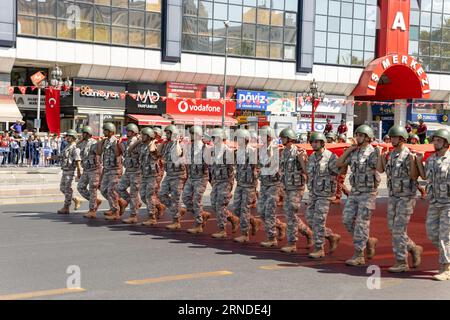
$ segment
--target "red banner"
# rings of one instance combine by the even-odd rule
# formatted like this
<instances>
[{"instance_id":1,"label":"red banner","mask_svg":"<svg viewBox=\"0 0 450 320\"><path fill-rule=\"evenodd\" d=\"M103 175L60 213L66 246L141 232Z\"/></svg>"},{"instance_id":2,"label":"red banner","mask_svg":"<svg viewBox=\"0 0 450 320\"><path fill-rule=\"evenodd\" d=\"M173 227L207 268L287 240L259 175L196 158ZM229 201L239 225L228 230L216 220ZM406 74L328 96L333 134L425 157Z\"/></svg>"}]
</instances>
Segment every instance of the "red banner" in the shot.
<instances>
[{"instance_id":1,"label":"red banner","mask_svg":"<svg viewBox=\"0 0 450 320\"><path fill-rule=\"evenodd\" d=\"M50 132L60 134L60 90L52 89L54 88L46 89L45 95L46 115L46 119L48 127Z\"/></svg>"}]
</instances>

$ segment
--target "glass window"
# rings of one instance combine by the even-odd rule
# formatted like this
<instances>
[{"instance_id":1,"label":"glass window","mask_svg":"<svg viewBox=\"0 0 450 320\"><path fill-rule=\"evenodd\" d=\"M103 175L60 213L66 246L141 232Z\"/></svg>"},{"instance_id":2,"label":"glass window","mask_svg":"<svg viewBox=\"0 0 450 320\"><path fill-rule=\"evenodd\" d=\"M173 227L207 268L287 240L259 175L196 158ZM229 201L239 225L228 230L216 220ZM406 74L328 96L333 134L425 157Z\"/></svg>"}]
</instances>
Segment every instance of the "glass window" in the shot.
<instances>
[{"instance_id":1,"label":"glass window","mask_svg":"<svg viewBox=\"0 0 450 320\"><path fill-rule=\"evenodd\" d=\"M78 28L76 28L76 40L85 41L93 41L93 25L94 24L90 23L81 22Z\"/></svg>"},{"instance_id":2,"label":"glass window","mask_svg":"<svg viewBox=\"0 0 450 320\"><path fill-rule=\"evenodd\" d=\"M214 36L221 36L225 37L226 29L225 31L225 26L223 22L224 21L214 20Z\"/></svg>"},{"instance_id":3,"label":"glass window","mask_svg":"<svg viewBox=\"0 0 450 320\"><path fill-rule=\"evenodd\" d=\"M296 42L297 34L296 29L289 29L285 28L284 31L284 42L290 44L295 44Z\"/></svg>"},{"instance_id":4,"label":"glass window","mask_svg":"<svg viewBox=\"0 0 450 320\"><path fill-rule=\"evenodd\" d=\"M343 49L351 49L352 47L352 35L348 34L341 34L340 37L340 48Z\"/></svg>"},{"instance_id":5,"label":"glass window","mask_svg":"<svg viewBox=\"0 0 450 320\"><path fill-rule=\"evenodd\" d=\"M339 62L339 50L337 49L327 49L327 53L326 62L330 64L338 64Z\"/></svg>"},{"instance_id":6,"label":"glass window","mask_svg":"<svg viewBox=\"0 0 450 320\"><path fill-rule=\"evenodd\" d=\"M145 38L144 34L144 30L138 29L130 29L129 32L129 45L132 46L139 47L143 47L144 45L145 40L143 39Z\"/></svg>"},{"instance_id":7,"label":"glass window","mask_svg":"<svg viewBox=\"0 0 450 320\"><path fill-rule=\"evenodd\" d=\"M112 8L112 25L115 26L128 26L128 10L119 9L115 8ZM113 34L113 38L114 40L114 36Z\"/></svg>"},{"instance_id":8,"label":"glass window","mask_svg":"<svg viewBox=\"0 0 450 320\"><path fill-rule=\"evenodd\" d=\"M57 23L57 37L63 39L75 39L75 29L73 26L73 21L65 20L58 20Z\"/></svg>"},{"instance_id":9,"label":"glass window","mask_svg":"<svg viewBox=\"0 0 450 320\"><path fill-rule=\"evenodd\" d=\"M352 65L364 66L364 53L360 51L352 51Z\"/></svg>"},{"instance_id":10,"label":"glass window","mask_svg":"<svg viewBox=\"0 0 450 320\"><path fill-rule=\"evenodd\" d=\"M36 18L28 16L24 16L20 15L18 17L18 32L19 34L28 35L36 35Z\"/></svg>"},{"instance_id":11,"label":"glass window","mask_svg":"<svg viewBox=\"0 0 450 320\"><path fill-rule=\"evenodd\" d=\"M213 27L213 20L202 19L198 19L198 34L201 35L212 35Z\"/></svg>"},{"instance_id":12,"label":"glass window","mask_svg":"<svg viewBox=\"0 0 450 320\"><path fill-rule=\"evenodd\" d=\"M225 38L215 38L217 37L213 38L213 53L218 54L224 55L225 53Z\"/></svg>"},{"instance_id":13,"label":"glass window","mask_svg":"<svg viewBox=\"0 0 450 320\"><path fill-rule=\"evenodd\" d=\"M364 36L354 35L352 39L352 48L355 50L363 50L364 48Z\"/></svg>"},{"instance_id":14,"label":"glass window","mask_svg":"<svg viewBox=\"0 0 450 320\"><path fill-rule=\"evenodd\" d=\"M331 48L339 48L339 34L337 33L328 33L327 36L327 46Z\"/></svg>"},{"instance_id":15,"label":"glass window","mask_svg":"<svg viewBox=\"0 0 450 320\"><path fill-rule=\"evenodd\" d=\"M430 54L430 42L420 41L419 44L419 55L424 55L429 56Z\"/></svg>"},{"instance_id":16,"label":"glass window","mask_svg":"<svg viewBox=\"0 0 450 320\"><path fill-rule=\"evenodd\" d=\"M340 14L341 10L341 6L340 2L336 1L329 1L329 15L332 16L338 16L342 15Z\"/></svg>"},{"instance_id":17,"label":"glass window","mask_svg":"<svg viewBox=\"0 0 450 320\"><path fill-rule=\"evenodd\" d=\"M234 21L241 22L242 20L242 7L240 6L229 5L229 19L230 21Z\"/></svg>"},{"instance_id":18,"label":"glass window","mask_svg":"<svg viewBox=\"0 0 450 320\"><path fill-rule=\"evenodd\" d=\"M129 0L129 7L130 9L139 10L145 10L146 5L146 1L144 0Z\"/></svg>"},{"instance_id":19,"label":"glass window","mask_svg":"<svg viewBox=\"0 0 450 320\"><path fill-rule=\"evenodd\" d=\"M342 17L352 18L353 14L353 5L352 3L342 2Z\"/></svg>"},{"instance_id":20,"label":"glass window","mask_svg":"<svg viewBox=\"0 0 450 320\"><path fill-rule=\"evenodd\" d=\"M345 33L350 34L352 33L352 27L353 23L352 19L350 19L342 18L340 27L341 33Z\"/></svg>"},{"instance_id":21,"label":"glass window","mask_svg":"<svg viewBox=\"0 0 450 320\"><path fill-rule=\"evenodd\" d=\"M229 39L228 42L228 54L236 56L240 56L241 54L241 40L237 39Z\"/></svg>"},{"instance_id":22,"label":"glass window","mask_svg":"<svg viewBox=\"0 0 450 320\"><path fill-rule=\"evenodd\" d=\"M126 8L128 8L128 0L111 0L112 2L111 1L112 6Z\"/></svg>"},{"instance_id":23,"label":"glass window","mask_svg":"<svg viewBox=\"0 0 450 320\"><path fill-rule=\"evenodd\" d=\"M269 43L259 42L257 42L256 49L256 57L261 58L268 58L270 57L269 52Z\"/></svg>"},{"instance_id":24,"label":"glass window","mask_svg":"<svg viewBox=\"0 0 450 320\"><path fill-rule=\"evenodd\" d=\"M184 17L183 19L182 32L185 33L193 34L197 34L197 20L196 18L188 17Z\"/></svg>"},{"instance_id":25,"label":"glass window","mask_svg":"<svg viewBox=\"0 0 450 320\"><path fill-rule=\"evenodd\" d=\"M352 57L351 50L340 50L339 53L339 64L346 65L351 65L352 61Z\"/></svg>"},{"instance_id":26,"label":"glass window","mask_svg":"<svg viewBox=\"0 0 450 320\"><path fill-rule=\"evenodd\" d=\"M376 21L366 21L366 35L371 35L375 36L376 34Z\"/></svg>"},{"instance_id":27,"label":"glass window","mask_svg":"<svg viewBox=\"0 0 450 320\"><path fill-rule=\"evenodd\" d=\"M375 37L367 37L366 35L365 40L365 46L364 50L374 52L375 50L375 41L376 43Z\"/></svg>"},{"instance_id":28,"label":"glass window","mask_svg":"<svg viewBox=\"0 0 450 320\"><path fill-rule=\"evenodd\" d=\"M43 1L38 1L38 9L39 17L46 17L55 18L56 16L56 0L47 0ZM31 0L27 2L31 5Z\"/></svg>"},{"instance_id":29,"label":"glass window","mask_svg":"<svg viewBox=\"0 0 450 320\"><path fill-rule=\"evenodd\" d=\"M94 10L95 22L95 23L106 24L110 24L111 22L111 9L110 7L102 6L95 6Z\"/></svg>"},{"instance_id":30,"label":"glass window","mask_svg":"<svg viewBox=\"0 0 450 320\"><path fill-rule=\"evenodd\" d=\"M127 28L119 27L112 27L111 32L112 37L111 38L111 43L113 44L124 45L128 45L128 30Z\"/></svg>"},{"instance_id":31,"label":"glass window","mask_svg":"<svg viewBox=\"0 0 450 320\"><path fill-rule=\"evenodd\" d=\"M226 4L216 3L214 5L214 19L228 20L227 10L228 9Z\"/></svg>"},{"instance_id":32,"label":"glass window","mask_svg":"<svg viewBox=\"0 0 450 320\"><path fill-rule=\"evenodd\" d=\"M259 9L258 7L257 14L257 23L260 24L269 25L270 23L270 10L264 9Z\"/></svg>"},{"instance_id":33,"label":"glass window","mask_svg":"<svg viewBox=\"0 0 450 320\"><path fill-rule=\"evenodd\" d=\"M316 17L315 26L315 30L326 31L327 29L327 23L328 19L326 16L318 15Z\"/></svg>"},{"instance_id":34,"label":"glass window","mask_svg":"<svg viewBox=\"0 0 450 320\"><path fill-rule=\"evenodd\" d=\"M249 23L256 23L256 8L247 7L243 7L243 21Z\"/></svg>"},{"instance_id":35,"label":"glass window","mask_svg":"<svg viewBox=\"0 0 450 320\"><path fill-rule=\"evenodd\" d=\"M197 16L198 12L198 2L197 0L194 0L190 1L183 1L183 15L196 16Z\"/></svg>"},{"instance_id":36,"label":"glass window","mask_svg":"<svg viewBox=\"0 0 450 320\"><path fill-rule=\"evenodd\" d=\"M410 15L410 24L413 25L420 25L420 13L419 11L411 10Z\"/></svg>"},{"instance_id":37,"label":"glass window","mask_svg":"<svg viewBox=\"0 0 450 320\"><path fill-rule=\"evenodd\" d=\"M243 26L242 35L243 39L247 39L254 40L256 36L256 25L248 24L243 24Z\"/></svg>"},{"instance_id":38,"label":"glass window","mask_svg":"<svg viewBox=\"0 0 450 320\"><path fill-rule=\"evenodd\" d=\"M242 55L245 56L254 57L255 55L255 42L251 41L242 41Z\"/></svg>"},{"instance_id":39,"label":"glass window","mask_svg":"<svg viewBox=\"0 0 450 320\"><path fill-rule=\"evenodd\" d=\"M315 46L317 46L326 47L327 41L327 33L325 32L315 32Z\"/></svg>"},{"instance_id":40,"label":"glass window","mask_svg":"<svg viewBox=\"0 0 450 320\"><path fill-rule=\"evenodd\" d=\"M37 1L35 0L18 0L18 13L21 14L32 15L36 15L37 9Z\"/></svg>"},{"instance_id":41,"label":"glass window","mask_svg":"<svg viewBox=\"0 0 450 320\"><path fill-rule=\"evenodd\" d=\"M409 54L413 56L417 56L418 54L418 41L410 41L409 46Z\"/></svg>"},{"instance_id":42,"label":"glass window","mask_svg":"<svg viewBox=\"0 0 450 320\"><path fill-rule=\"evenodd\" d=\"M325 63L326 61L326 49L324 48L320 48L316 47L314 51L314 62L317 63Z\"/></svg>"},{"instance_id":43,"label":"glass window","mask_svg":"<svg viewBox=\"0 0 450 320\"><path fill-rule=\"evenodd\" d=\"M159 31L146 31L145 34L146 35L145 42L145 46L148 48L160 48L161 44L161 32Z\"/></svg>"},{"instance_id":44,"label":"glass window","mask_svg":"<svg viewBox=\"0 0 450 320\"><path fill-rule=\"evenodd\" d=\"M56 37L56 20L54 19L39 18L38 23L38 35L44 37L50 37L52 38Z\"/></svg>"},{"instance_id":45,"label":"glass window","mask_svg":"<svg viewBox=\"0 0 450 320\"><path fill-rule=\"evenodd\" d=\"M146 13L146 28L149 29L161 29L161 16L159 13L147 12Z\"/></svg>"},{"instance_id":46,"label":"glass window","mask_svg":"<svg viewBox=\"0 0 450 320\"><path fill-rule=\"evenodd\" d=\"M129 14L129 26L133 27L142 28L143 30L145 23L145 13L142 11L131 11L130 9Z\"/></svg>"},{"instance_id":47,"label":"glass window","mask_svg":"<svg viewBox=\"0 0 450 320\"><path fill-rule=\"evenodd\" d=\"M110 6L111 4L111 0L95 0L95 2L94 0L95 4L104 5L106 5Z\"/></svg>"},{"instance_id":48,"label":"glass window","mask_svg":"<svg viewBox=\"0 0 450 320\"><path fill-rule=\"evenodd\" d=\"M316 0L316 14L328 15L328 0Z\"/></svg>"},{"instance_id":49,"label":"glass window","mask_svg":"<svg viewBox=\"0 0 450 320\"><path fill-rule=\"evenodd\" d=\"M284 13L281 11L276 11L272 10L271 13L271 25L276 26L283 26L284 24Z\"/></svg>"},{"instance_id":50,"label":"glass window","mask_svg":"<svg viewBox=\"0 0 450 320\"><path fill-rule=\"evenodd\" d=\"M228 30L229 32L229 37L232 38L241 38L242 28L242 24L238 22L230 22Z\"/></svg>"},{"instance_id":51,"label":"glass window","mask_svg":"<svg viewBox=\"0 0 450 320\"><path fill-rule=\"evenodd\" d=\"M297 25L297 15L294 13L290 13L286 12L285 15L285 26L290 27L296 27Z\"/></svg>"},{"instance_id":52,"label":"glass window","mask_svg":"<svg viewBox=\"0 0 450 320\"><path fill-rule=\"evenodd\" d=\"M204 18L208 18L212 19L213 15L213 4L210 2L203 1L199 1L198 16Z\"/></svg>"},{"instance_id":53,"label":"glass window","mask_svg":"<svg viewBox=\"0 0 450 320\"><path fill-rule=\"evenodd\" d=\"M281 44L277 44L271 43L270 48L270 58L272 59L276 59L281 60L283 57L283 45Z\"/></svg>"},{"instance_id":54,"label":"glass window","mask_svg":"<svg viewBox=\"0 0 450 320\"><path fill-rule=\"evenodd\" d=\"M423 26L430 26L431 22L431 14L426 12L422 12L421 15L421 19L420 24Z\"/></svg>"},{"instance_id":55,"label":"glass window","mask_svg":"<svg viewBox=\"0 0 450 320\"><path fill-rule=\"evenodd\" d=\"M365 27L365 21L363 20L353 20L353 33L356 34L364 35Z\"/></svg>"},{"instance_id":56,"label":"glass window","mask_svg":"<svg viewBox=\"0 0 450 320\"><path fill-rule=\"evenodd\" d=\"M328 30L331 31L335 31L339 30L340 23L340 19L335 17L329 17L328 20Z\"/></svg>"},{"instance_id":57,"label":"glass window","mask_svg":"<svg viewBox=\"0 0 450 320\"><path fill-rule=\"evenodd\" d=\"M203 36L199 36L197 40L198 42L197 47L198 45L198 50L200 50L200 52L209 53L213 52L212 51L212 39L211 37ZM195 48L192 50L196 50Z\"/></svg>"},{"instance_id":58,"label":"glass window","mask_svg":"<svg viewBox=\"0 0 450 320\"><path fill-rule=\"evenodd\" d=\"M161 6L162 0L146 0L146 10L148 11L157 12L161 12ZM196 0L195 1L196 3ZM159 48L159 45L158 46Z\"/></svg>"},{"instance_id":59,"label":"glass window","mask_svg":"<svg viewBox=\"0 0 450 320\"><path fill-rule=\"evenodd\" d=\"M355 4L354 9L354 16L352 16L356 19L365 19L366 17L365 9L365 5L359 4Z\"/></svg>"},{"instance_id":60,"label":"glass window","mask_svg":"<svg viewBox=\"0 0 450 320\"><path fill-rule=\"evenodd\" d=\"M106 43L110 43L110 28L109 26L101 25L95 25L94 30L94 40L95 42Z\"/></svg>"},{"instance_id":61,"label":"glass window","mask_svg":"<svg viewBox=\"0 0 450 320\"><path fill-rule=\"evenodd\" d=\"M270 32L270 41L273 42L283 42L283 28L275 27L271 27Z\"/></svg>"},{"instance_id":62,"label":"glass window","mask_svg":"<svg viewBox=\"0 0 450 320\"><path fill-rule=\"evenodd\" d=\"M432 28L431 35L431 41L442 41L442 29L436 29Z\"/></svg>"},{"instance_id":63,"label":"glass window","mask_svg":"<svg viewBox=\"0 0 450 320\"><path fill-rule=\"evenodd\" d=\"M286 46L285 44L284 49L284 59L287 60L295 60L296 49L295 46Z\"/></svg>"},{"instance_id":64,"label":"glass window","mask_svg":"<svg viewBox=\"0 0 450 320\"><path fill-rule=\"evenodd\" d=\"M367 5L366 8L366 19L370 21L376 21L377 19L377 14L378 10L377 6L373 6Z\"/></svg>"},{"instance_id":65,"label":"glass window","mask_svg":"<svg viewBox=\"0 0 450 320\"><path fill-rule=\"evenodd\" d=\"M257 28L257 40L260 41L269 41L269 27L267 26L262 25L258 25Z\"/></svg>"}]
</instances>

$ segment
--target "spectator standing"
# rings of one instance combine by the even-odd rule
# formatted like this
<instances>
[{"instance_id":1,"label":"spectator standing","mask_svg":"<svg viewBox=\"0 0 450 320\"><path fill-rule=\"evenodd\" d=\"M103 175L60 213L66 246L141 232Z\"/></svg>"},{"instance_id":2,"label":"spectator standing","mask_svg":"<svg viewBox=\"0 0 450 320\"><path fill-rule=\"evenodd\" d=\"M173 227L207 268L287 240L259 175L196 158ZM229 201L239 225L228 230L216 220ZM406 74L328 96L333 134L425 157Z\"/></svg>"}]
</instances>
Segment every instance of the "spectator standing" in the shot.
<instances>
[{"instance_id":1,"label":"spectator standing","mask_svg":"<svg viewBox=\"0 0 450 320\"><path fill-rule=\"evenodd\" d=\"M333 131L333 125L331 124L331 120L329 119L327 119L327 124L326 122L325 128L323 133L325 134L323 135L326 135L331 132Z\"/></svg>"},{"instance_id":2,"label":"spectator standing","mask_svg":"<svg viewBox=\"0 0 450 320\"><path fill-rule=\"evenodd\" d=\"M343 135L347 136L348 131L348 127L346 125L345 120L341 120L341 122L339 126L337 131L339 135Z\"/></svg>"},{"instance_id":3,"label":"spectator standing","mask_svg":"<svg viewBox=\"0 0 450 320\"><path fill-rule=\"evenodd\" d=\"M424 144L427 134L427 127L423 120L424 119L420 119L419 121L419 125L417 129L417 134L419 138L420 142L420 144Z\"/></svg>"},{"instance_id":4,"label":"spectator standing","mask_svg":"<svg viewBox=\"0 0 450 320\"><path fill-rule=\"evenodd\" d=\"M405 128L408 134L412 133L412 128L413 130L411 123L411 122L412 121L408 120L405 126Z\"/></svg>"},{"instance_id":5,"label":"spectator standing","mask_svg":"<svg viewBox=\"0 0 450 320\"><path fill-rule=\"evenodd\" d=\"M15 124L14 124L10 127L10 131L11 130L20 134L22 133L22 126L24 123L24 122L20 120L16 120Z\"/></svg>"}]
</instances>

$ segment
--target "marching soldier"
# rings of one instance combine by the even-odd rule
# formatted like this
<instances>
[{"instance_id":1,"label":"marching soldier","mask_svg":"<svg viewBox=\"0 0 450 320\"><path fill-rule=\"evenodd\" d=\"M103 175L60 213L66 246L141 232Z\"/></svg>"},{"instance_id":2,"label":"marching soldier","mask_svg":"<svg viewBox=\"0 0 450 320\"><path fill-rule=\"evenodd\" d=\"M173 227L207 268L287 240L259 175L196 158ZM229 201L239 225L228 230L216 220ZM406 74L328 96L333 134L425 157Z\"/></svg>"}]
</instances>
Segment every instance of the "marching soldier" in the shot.
<instances>
[{"instance_id":1,"label":"marching soldier","mask_svg":"<svg viewBox=\"0 0 450 320\"><path fill-rule=\"evenodd\" d=\"M345 134L339 134L338 137L338 143L347 143L347 139Z\"/></svg>"},{"instance_id":2,"label":"marching soldier","mask_svg":"<svg viewBox=\"0 0 450 320\"><path fill-rule=\"evenodd\" d=\"M138 136L139 130L136 124L131 123L126 126L127 140L124 144L120 144L120 146L124 155L124 163L125 171L120 180L117 188L125 209L129 202L131 211L129 219L121 220L127 224L134 224L138 222L138 211L141 205L140 193L140 189L142 181L142 177L139 162L139 148L138 146L141 142ZM126 192L128 187L130 188L130 193Z\"/></svg>"},{"instance_id":3,"label":"marching soldier","mask_svg":"<svg viewBox=\"0 0 450 320\"><path fill-rule=\"evenodd\" d=\"M169 211L173 223L166 226L167 229L173 230L181 228L180 220L181 216L180 211L180 199L186 177L186 166L183 157L183 151L179 143L178 136L178 129L173 125L169 125L164 130L167 139L168 140L158 146L158 153L161 154L164 164L165 175L161 183L161 187L158 195L161 201Z\"/></svg>"},{"instance_id":4,"label":"marching soldier","mask_svg":"<svg viewBox=\"0 0 450 320\"><path fill-rule=\"evenodd\" d=\"M211 205L216 214L217 220L218 231L212 235L213 238L224 239L227 237L226 226L227 219L232 225L232 233L236 233L238 227L240 222L238 218L230 213L227 208L231 198L231 194L234 183L234 165L233 152L226 144L226 136L224 130L220 128L214 128L212 134L214 146L210 149L212 158L210 161L211 183L212 189L210 197L211 197Z\"/></svg>"},{"instance_id":5,"label":"marching soldier","mask_svg":"<svg viewBox=\"0 0 450 320\"><path fill-rule=\"evenodd\" d=\"M326 134L327 143L335 143L336 137L334 133L332 132L330 132Z\"/></svg>"},{"instance_id":6,"label":"marching soldier","mask_svg":"<svg viewBox=\"0 0 450 320\"><path fill-rule=\"evenodd\" d=\"M78 191L85 199L89 201L89 211L83 216L86 218L96 218L96 213L102 201L97 198L97 193L100 183L100 173L101 167L99 157L97 153L97 141L92 138L92 129L88 126L84 126L82 129L82 140L78 145L81 157L81 165L83 169L83 172L77 186Z\"/></svg>"},{"instance_id":7,"label":"marching soldier","mask_svg":"<svg viewBox=\"0 0 450 320\"><path fill-rule=\"evenodd\" d=\"M139 146L139 163L142 176L142 184L140 188L140 196L142 201L146 204L149 217L149 219L143 222L142 225L147 226L153 226L157 224L157 206L156 208L157 200L157 181L159 173L161 169L158 163L159 159L157 152L157 148L154 129L148 128L143 128L141 131L141 143Z\"/></svg>"},{"instance_id":8,"label":"marching soldier","mask_svg":"<svg viewBox=\"0 0 450 320\"><path fill-rule=\"evenodd\" d=\"M380 176L376 169L379 153L370 143L374 138L373 130L367 125L360 125L355 132L357 145L350 146L336 162L337 168L346 168L350 166L352 172L350 178L351 190L344 209L343 216L343 222L348 232L352 235L355 249L353 257L345 262L348 266L356 266L365 264L364 250L366 249L366 255L369 260L374 256L377 238L369 238L370 220L376 204L377 189L380 182Z\"/></svg>"},{"instance_id":9,"label":"marching soldier","mask_svg":"<svg viewBox=\"0 0 450 320\"><path fill-rule=\"evenodd\" d=\"M157 194L158 195L161 187L161 183L164 176L164 165L162 157L159 153L158 156L158 163L159 169L157 177L156 195ZM153 129L155 136L156 143L157 145L161 144L165 141L162 137L163 133L161 128L157 127L154 127ZM160 199L157 196L156 199L157 217L159 217L163 216L164 213L166 208L164 204L161 203Z\"/></svg>"},{"instance_id":10,"label":"marching soldier","mask_svg":"<svg viewBox=\"0 0 450 320\"><path fill-rule=\"evenodd\" d=\"M261 242L261 246L268 248L277 246L279 241L284 239L286 232L286 224L279 221L276 217L276 209L277 205L278 191L281 187L281 179L279 163L280 155L279 148L273 129L268 126L263 126L260 131L262 141L262 145L260 149L260 156L258 157L260 188L260 195L258 199L257 208L258 214L262 219L264 224L267 241Z\"/></svg>"},{"instance_id":11,"label":"marching soldier","mask_svg":"<svg viewBox=\"0 0 450 320\"><path fill-rule=\"evenodd\" d=\"M115 136L116 128L112 122L108 122L103 125L104 135L105 137L101 141L97 143L98 148L97 149L98 154L102 156L103 169L101 175L100 181L101 181L100 189L101 193L108 201L110 208L105 214L107 220L120 220L120 214L125 208L125 202L121 199L119 199L119 195L117 191L117 186L119 182L120 176L122 173L122 149L119 145L119 139Z\"/></svg>"},{"instance_id":12,"label":"marching soldier","mask_svg":"<svg viewBox=\"0 0 450 320\"><path fill-rule=\"evenodd\" d=\"M252 221L252 235L255 235L258 230L261 223L259 219L251 219L250 211L250 207L254 198L256 198L255 191L255 183L257 180L257 152L255 148L250 146L251 138L250 131L243 129L239 129L236 133L237 144L236 157L236 176L237 186L234 192L234 215L241 219L240 220L241 236L234 239L235 242L242 243L249 242L250 220Z\"/></svg>"},{"instance_id":13,"label":"marching soldier","mask_svg":"<svg viewBox=\"0 0 450 320\"><path fill-rule=\"evenodd\" d=\"M388 269L389 272L397 273L409 271L408 256L408 252L412 254L413 267L418 267L421 262L421 255L423 248L415 244L407 235L407 229L416 201L416 181L418 177L418 171L415 158L408 148L404 146L408 138L408 134L405 128L399 125L395 125L390 129L388 134L391 140L394 150L388 154L382 153L378 160L377 170L381 173L386 172L389 192L387 217L388 221L388 228L392 235L393 250L396 260L396 264Z\"/></svg>"},{"instance_id":14,"label":"marching soldier","mask_svg":"<svg viewBox=\"0 0 450 320\"><path fill-rule=\"evenodd\" d=\"M280 137L285 148L282 152L281 157L282 182L285 192L284 204L283 209L287 222L287 236L288 244L280 250L286 253L297 252L296 243L298 239L298 231L307 238L307 245L309 248L312 244L312 232L303 222L298 215L300 212L301 200L305 191L306 177L306 163L307 159L306 152L295 145L296 136L294 130L287 128L280 131Z\"/></svg>"},{"instance_id":15,"label":"marching soldier","mask_svg":"<svg viewBox=\"0 0 450 320\"><path fill-rule=\"evenodd\" d=\"M70 213L69 209L72 201L74 201L76 211L80 206L80 200L74 197L73 198L73 193L72 184L74 177L76 168L78 180L81 176L81 168L80 161L81 163L80 150L76 144L77 135L77 131L69 129L66 133L65 138L68 143L66 147L63 151L60 157L61 164L62 174L60 185L60 190L65 196L64 204L63 208L57 211L58 214L68 214Z\"/></svg>"},{"instance_id":16,"label":"marching soldier","mask_svg":"<svg viewBox=\"0 0 450 320\"><path fill-rule=\"evenodd\" d=\"M331 229L326 227L326 221L331 202L334 198L336 190L337 177L339 170L336 166L337 156L333 153L325 148L326 138L324 134L316 132L311 132L310 141L314 151L309 157L307 167L308 178L309 200L306 212L306 219L313 232L314 251L308 257L317 259L325 256L324 245L324 239L329 240L329 253L334 252L341 238L339 234L334 234Z\"/></svg>"},{"instance_id":17,"label":"marching soldier","mask_svg":"<svg viewBox=\"0 0 450 320\"><path fill-rule=\"evenodd\" d=\"M427 191L429 202L430 202L427 214L426 225L427 233L428 237L439 250L439 262L440 266L439 273L433 276L434 279L441 281L450 280L450 153L449 149L450 141L450 132L445 129L438 129L432 136L432 142L436 151L427 159L425 169L422 164L423 158L423 154L417 154L417 163L421 177L427 180Z\"/></svg>"},{"instance_id":18,"label":"marching soldier","mask_svg":"<svg viewBox=\"0 0 450 320\"><path fill-rule=\"evenodd\" d=\"M209 212L203 211L202 199L208 183L209 181L209 175L208 166L204 159L206 145L202 142L203 132L201 126L194 126L189 129L191 142L187 157L189 160L187 168L188 177L182 195L182 200L188 213L192 213L195 219L193 228L186 230L192 234L197 234L202 233L205 225L210 216Z\"/></svg>"}]
</instances>

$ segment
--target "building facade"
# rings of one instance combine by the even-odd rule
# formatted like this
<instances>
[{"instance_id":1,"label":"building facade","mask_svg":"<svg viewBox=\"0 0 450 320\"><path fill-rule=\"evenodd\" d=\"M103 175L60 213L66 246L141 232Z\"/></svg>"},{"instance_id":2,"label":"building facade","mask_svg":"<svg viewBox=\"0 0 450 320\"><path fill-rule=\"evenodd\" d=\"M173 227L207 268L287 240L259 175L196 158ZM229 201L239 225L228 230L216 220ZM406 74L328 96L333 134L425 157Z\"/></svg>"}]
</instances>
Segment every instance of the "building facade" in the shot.
<instances>
[{"instance_id":1,"label":"building facade","mask_svg":"<svg viewBox=\"0 0 450 320\"><path fill-rule=\"evenodd\" d=\"M299 102L301 94L314 78L327 97L319 107L316 130L329 118L334 123L346 119L351 135L354 124L378 121L379 104L394 104L393 117L395 122L417 119L418 115L428 121L444 122L450 98L450 1L438 0L240 0L3 0L10 15L2 16L0 38L0 94L9 95L8 86L15 85L19 70L38 69L47 70L59 64L65 77L87 81L121 82L131 86L128 92L142 96L145 86L165 86L168 98L172 93L170 88L175 85L216 87L218 93L224 84L225 49L227 42L227 87L234 87L234 108L232 117L239 123L255 127L262 123L269 123L278 128L293 126L302 132L310 131L311 104ZM164 123L168 120L182 122L179 104L163 100L164 106L140 108L126 98L118 119L120 126L130 120L141 124ZM89 107L94 114L99 105L76 106L72 105L73 110L82 108L86 118L78 118L62 106L64 128L90 122ZM268 99L240 99L239 94L267 95ZM417 90L405 88L401 81L402 77L409 79L408 86ZM426 93L420 91L424 80L428 82ZM180 98L192 98L185 92ZM374 82L371 78L374 74L378 77ZM439 114L433 118L425 114ZM36 94L28 89L26 94ZM15 88L15 95L22 93ZM30 72L24 72L26 79Z\"/></svg>"}]
</instances>

